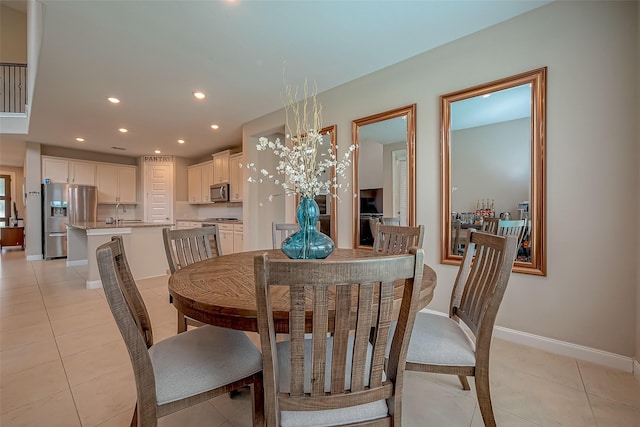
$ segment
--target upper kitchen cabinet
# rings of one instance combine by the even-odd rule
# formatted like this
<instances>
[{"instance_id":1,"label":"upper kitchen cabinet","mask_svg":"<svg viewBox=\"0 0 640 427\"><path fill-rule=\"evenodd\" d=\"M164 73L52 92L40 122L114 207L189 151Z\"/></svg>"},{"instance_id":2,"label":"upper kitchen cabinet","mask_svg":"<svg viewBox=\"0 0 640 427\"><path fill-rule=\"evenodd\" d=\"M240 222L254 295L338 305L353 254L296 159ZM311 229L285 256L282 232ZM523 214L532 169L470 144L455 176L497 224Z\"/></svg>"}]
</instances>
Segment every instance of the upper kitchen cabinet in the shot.
<instances>
[{"instance_id":1,"label":"upper kitchen cabinet","mask_svg":"<svg viewBox=\"0 0 640 427\"><path fill-rule=\"evenodd\" d=\"M87 185L96 185L96 167L95 163L79 161L71 161L69 165L70 177L70 183L74 184Z\"/></svg>"},{"instance_id":2,"label":"upper kitchen cabinet","mask_svg":"<svg viewBox=\"0 0 640 427\"><path fill-rule=\"evenodd\" d=\"M197 204L200 203L210 203L210 187L213 183L213 161L206 162L194 165L188 167L188 202Z\"/></svg>"},{"instance_id":3,"label":"upper kitchen cabinet","mask_svg":"<svg viewBox=\"0 0 640 427\"><path fill-rule=\"evenodd\" d=\"M229 161L229 180L230 186L229 193L229 202L241 202L243 199L243 172L240 165L244 163L244 158L243 153L238 153L230 156Z\"/></svg>"},{"instance_id":4,"label":"upper kitchen cabinet","mask_svg":"<svg viewBox=\"0 0 640 427\"><path fill-rule=\"evenodd\" d=\"M49 179L50 182L59 183L68 183L69 171L69 160L67 159L54 158L46 157L42 156L42 176L43 180Z\"/></svg>"},{"instance_id":5,"label":"upper kitchen cabinet","mask_svg":"<svg viewBox=\"0 0 640 427\"><path fill-rule=\"evenodd\" d=\"M213 161L213 183L220 183L229 182L230 177L229 174L229 167L231 151L230 150L226 150L212 155Z\"/></svg>"},{"instance_id":6,"label":"upper kitchen cabinet","mask_svg":"<svg viewBox=\"0 0 640 427\"><path fill-rule=\"evenodd\" d=\"M96 172L98 191L98 203L106 204L113 203L118 203L137 204L137 168L133 166L106 164L97 164Z\"/></svg>"},{"instance_id":7,"label":"upper kitchen cabinet","mask_svg":"<svg viewBox=\"0 0 640 427\"><path fill-rule=\"evenodd\" d=\"M67 183L71 184L92 185L96 185L96 164L92 162L71 159L42 156L42 175L43 179L49 178L50 182Z\"/></svg>"}]
</instances>

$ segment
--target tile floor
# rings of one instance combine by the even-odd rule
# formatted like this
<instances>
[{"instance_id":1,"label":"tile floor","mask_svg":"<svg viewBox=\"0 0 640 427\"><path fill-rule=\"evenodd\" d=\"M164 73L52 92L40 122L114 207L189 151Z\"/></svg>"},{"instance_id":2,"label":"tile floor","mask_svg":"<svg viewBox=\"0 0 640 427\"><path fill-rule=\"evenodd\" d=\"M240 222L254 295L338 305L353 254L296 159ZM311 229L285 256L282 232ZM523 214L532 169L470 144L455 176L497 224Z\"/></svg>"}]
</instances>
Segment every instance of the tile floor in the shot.
<instances>
[{"instance_id":1,"label":"tile floor","mask_svg":"<svg viewBox=\"0 0 640 427\"><path fill-rule=\"evenodd\" d=\"M67 268L64 260L25 262L24 252L4 249L0 258L0 425L4 427L27 426L81 426L124 427L129 425L135 401L135 386L127 353L101 290L85 290L86 267ZM640 426L640 381L632 375L495 339L492 351L491 378L494 405L498 426ZM483 426L474 393L461 390L456 377L413 373L407 373L403 426ZM247 391L232 399L222 396L162 419L159 426L189 426L238 427L251 425L250 397ZM138 281L151 317L156 341L175 333L176 318L174 308L169 304L165 277Z\"/></svg>"}]
</instances>

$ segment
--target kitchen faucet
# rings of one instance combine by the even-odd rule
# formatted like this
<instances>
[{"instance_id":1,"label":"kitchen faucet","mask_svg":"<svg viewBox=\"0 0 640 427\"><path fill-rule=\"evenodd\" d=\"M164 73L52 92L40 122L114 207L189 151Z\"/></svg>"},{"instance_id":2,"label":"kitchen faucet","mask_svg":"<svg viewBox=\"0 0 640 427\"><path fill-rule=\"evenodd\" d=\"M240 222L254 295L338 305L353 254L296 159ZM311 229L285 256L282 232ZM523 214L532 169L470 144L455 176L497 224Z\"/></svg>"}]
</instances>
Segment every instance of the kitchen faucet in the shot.
<instances>
[{"instance_id":1,"label":"kitchen faucet","mask_svg":"<svg viewBox=\"0 0 640 427\"><path fill-rule=\"evenodd\" d=\"M122 209L123 213L126 213L126 208L123 204L119 203L117 203L115 209L115 220L116 224L118 224L120 220L118 215L119 207L122 206Z\"/></svg>"}]
</instances>

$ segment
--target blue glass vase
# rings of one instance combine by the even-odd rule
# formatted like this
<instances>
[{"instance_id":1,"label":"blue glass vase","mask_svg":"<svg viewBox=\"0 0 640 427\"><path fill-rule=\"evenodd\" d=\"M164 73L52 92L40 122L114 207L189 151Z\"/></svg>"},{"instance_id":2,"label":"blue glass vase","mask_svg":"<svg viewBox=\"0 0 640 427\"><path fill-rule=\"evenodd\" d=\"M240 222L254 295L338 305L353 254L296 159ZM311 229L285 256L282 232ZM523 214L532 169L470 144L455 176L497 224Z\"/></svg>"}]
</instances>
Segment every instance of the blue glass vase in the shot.
<instances>
[{"instance_id":1,"label":"blue glass vase","mask_svg":"<svg viewBox=\"0 0 640 427\"><path fill-rule=\"evenodd\" d=\"M335 246L330 237L317 230L316 225L319 218L319 208L316 202L313 198L302 198L297 209L297 218L300 229L285 239L282 243L281 247L283 252L291 259L323 259L330 255L333 251Z\"/></svg>"}]
</instances>

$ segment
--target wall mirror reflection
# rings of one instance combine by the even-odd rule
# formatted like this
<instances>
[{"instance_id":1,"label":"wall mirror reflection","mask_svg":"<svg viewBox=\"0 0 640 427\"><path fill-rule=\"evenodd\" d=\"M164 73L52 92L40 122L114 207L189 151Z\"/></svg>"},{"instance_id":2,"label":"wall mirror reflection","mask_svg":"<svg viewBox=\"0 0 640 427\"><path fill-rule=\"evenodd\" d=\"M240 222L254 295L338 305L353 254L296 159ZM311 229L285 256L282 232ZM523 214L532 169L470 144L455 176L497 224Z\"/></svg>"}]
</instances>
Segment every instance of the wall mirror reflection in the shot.
<instances>
[{"instance_id":1,"label":"wall mirror reflection","mask_svg":"<svg viewBox=\"0 0 640 427\"><path fill-rule=\"evenodd\" d=\"M520 240L514 271L540 275L546 275L544 243L544 204L545 196L544 163L546 67L486 84L441 96L442 174L442 220L441 261L446 264L456 264L460 262L468 232L471 228L503 234L516 234Z\"/></svg>"},{"instance_id":2,"label":"wall mirror reflection","mask_svg":"<svg viewBox=\"0 0 640 427\"><path fill-rule=\"evenodd\" d=\"M372 248L374 239L372 228L376 222L400 225L415 225L415 104L358 119L353 121L353 142L356 146L353 168L354 174L354 248Z\"/></svg>"}]
</instances>

